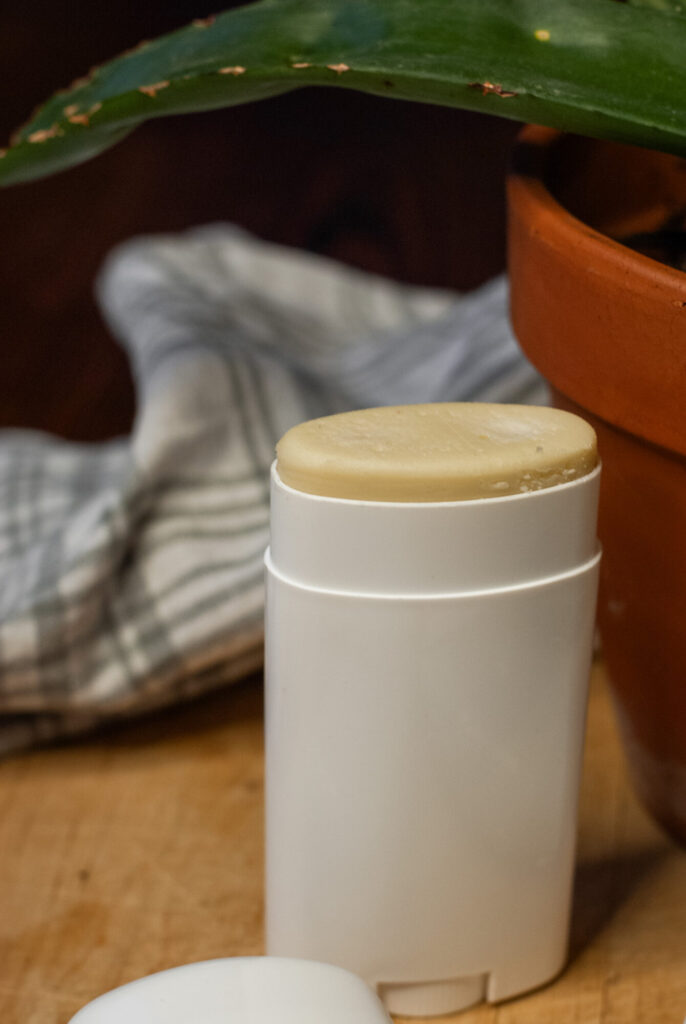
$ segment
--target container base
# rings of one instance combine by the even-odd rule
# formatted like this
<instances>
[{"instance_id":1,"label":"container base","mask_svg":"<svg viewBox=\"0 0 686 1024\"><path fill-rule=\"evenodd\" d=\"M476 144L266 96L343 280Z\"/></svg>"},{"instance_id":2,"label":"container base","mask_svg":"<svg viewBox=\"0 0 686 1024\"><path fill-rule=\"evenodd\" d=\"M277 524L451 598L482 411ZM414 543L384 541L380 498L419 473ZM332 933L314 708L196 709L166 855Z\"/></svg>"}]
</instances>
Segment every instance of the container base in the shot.
<instances>
[{"instance_id":1,"label":"container base","mask_svg":"<svg viewBox=\"0 0 686 1024\"><path fill-rule=\"evenodd\" d=\"M488 975L484 974L470 977L424 983L378 984L377 989L379 995L389 1013L400 1016L426 1017L450 1014L463 1010L486 999Z\"/></svg>"}]
</instances>

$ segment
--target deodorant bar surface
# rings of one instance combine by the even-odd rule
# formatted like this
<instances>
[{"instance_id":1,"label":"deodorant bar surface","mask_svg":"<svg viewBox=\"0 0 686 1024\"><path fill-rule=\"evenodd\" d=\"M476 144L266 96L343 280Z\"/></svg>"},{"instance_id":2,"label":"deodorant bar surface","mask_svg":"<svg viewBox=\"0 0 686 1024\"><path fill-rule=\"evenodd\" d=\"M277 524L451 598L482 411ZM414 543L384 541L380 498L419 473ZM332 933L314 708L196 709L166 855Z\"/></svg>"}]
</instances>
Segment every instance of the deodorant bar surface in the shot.
<instances>
[{"instance_id":1,"label":"deodorant bar surface","mask_svg":"<svg viewBox=\"0 0 686 1024\"><path fill-rule=\"evenodd\" d=\"M476 403L443 403L385 407L349 412L311 420L288 430L277 446L277 465L280 478L289 487L311 494L362 501L433 502L481 499L541 490L585 476L594 469L598 462L595 431L582 419L570 413L546 407Z\"/></svg>"}]
</instances>

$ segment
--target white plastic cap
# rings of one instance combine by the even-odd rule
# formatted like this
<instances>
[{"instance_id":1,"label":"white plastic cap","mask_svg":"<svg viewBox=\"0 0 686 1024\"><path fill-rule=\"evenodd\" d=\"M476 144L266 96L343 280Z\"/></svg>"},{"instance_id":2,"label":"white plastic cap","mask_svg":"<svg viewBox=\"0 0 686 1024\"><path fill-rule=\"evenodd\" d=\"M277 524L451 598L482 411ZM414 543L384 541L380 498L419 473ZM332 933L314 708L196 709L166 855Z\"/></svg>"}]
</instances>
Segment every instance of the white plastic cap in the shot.
<instances>
[{"instance_id":1,"label":"white plastic cap","mask_svg":"<svg viewBox=\"0 0 686 1024\"><path fill-rule=\"evenodd\" d=\"M246 957L211 960L170 969L122 986L92 1001L72 1018L71 1024L218 1024L332 1024L388 1024L389 1019L379 1000L360 978L341 968L305 960L264 957Z\"/></svg>"}]
</instances>

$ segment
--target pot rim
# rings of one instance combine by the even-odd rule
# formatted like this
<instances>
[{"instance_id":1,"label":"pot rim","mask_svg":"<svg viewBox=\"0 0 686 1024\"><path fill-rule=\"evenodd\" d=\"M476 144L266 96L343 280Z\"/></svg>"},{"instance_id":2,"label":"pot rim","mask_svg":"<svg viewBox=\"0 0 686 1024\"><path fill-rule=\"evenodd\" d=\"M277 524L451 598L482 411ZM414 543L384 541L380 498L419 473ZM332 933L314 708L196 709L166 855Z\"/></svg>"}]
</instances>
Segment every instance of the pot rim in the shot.
<instances>
[{"instance_id":1,"label":"pot rim","mask_svg":"<svg viewBox=\"0 0 686 1024\"><path fill-rule=\"evenodd\" d=\"M586 224L562 205L546 184L552 152L564 134L548 127L526 126L520 134L514 148L508 181L510 305L513 328L526 354L557 391L606 422L667 450L686 455L686 421L682 397L686 388L686 273L639 253Z\"/></svg>"},{"instance_id":2,"label":"pot rim","mask_svg":"<svg viewBox=\"0 0 686 1024\"><path fill-rule=\"evenodd\" d=\"M520 191L525 194L542 209L546 208L554 213L561 235L575 236L581 234L594 245L600 248L605 259L630 260L636 264L636 271L645 274L652 279L662 277L671 288L678 287L686 293L686 271L665 264L629 247L590 225L568 210L550 189L545 180L549 168L552 151L563 139L571 134L545 126L529 124L523 127L517 136L513 149L508 177L508 193L513 196Z\"/></svg>"}]
</instances>

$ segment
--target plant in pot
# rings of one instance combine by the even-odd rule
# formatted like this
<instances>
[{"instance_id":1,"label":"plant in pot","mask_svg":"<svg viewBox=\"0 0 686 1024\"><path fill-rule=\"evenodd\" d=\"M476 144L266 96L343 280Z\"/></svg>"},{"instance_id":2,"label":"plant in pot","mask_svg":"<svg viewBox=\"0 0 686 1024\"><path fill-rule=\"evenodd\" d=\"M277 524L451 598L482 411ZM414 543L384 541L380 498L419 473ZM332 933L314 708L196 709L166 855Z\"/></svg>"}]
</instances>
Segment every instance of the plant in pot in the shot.
<instances>
[{"instance_id":1,"label":"plant in pot","mask_svg":"<svg viewBox=\"0 0 686 1024\"><path fill-rule=\"evenodd\" d=\"M599 613L606 657L635 783L646 804L672 833L686 843L686 457L686 415L680 406L686 377L686 276L681 268L686 212L686 3L676 0L319 0L261 0L149 42L97 69L48 101L0 154L0 185L26 181L67 168L106 149L149 118L254 101L308 85L347 87L395 98L462 107L547 126L525 129L516 150L510 180L510 267L513 324L524 349L551 383L556 402L589 418L598 431L604 468L599 529L604 547Z\"/></svg>"}]
</instances>

